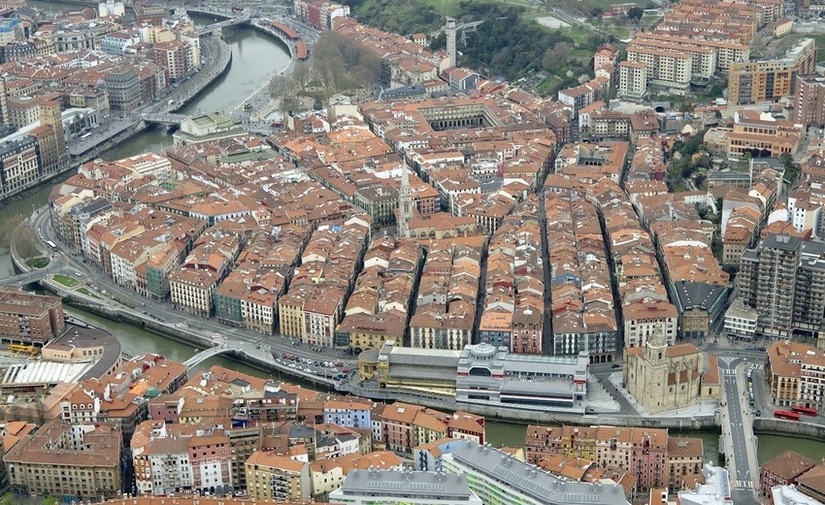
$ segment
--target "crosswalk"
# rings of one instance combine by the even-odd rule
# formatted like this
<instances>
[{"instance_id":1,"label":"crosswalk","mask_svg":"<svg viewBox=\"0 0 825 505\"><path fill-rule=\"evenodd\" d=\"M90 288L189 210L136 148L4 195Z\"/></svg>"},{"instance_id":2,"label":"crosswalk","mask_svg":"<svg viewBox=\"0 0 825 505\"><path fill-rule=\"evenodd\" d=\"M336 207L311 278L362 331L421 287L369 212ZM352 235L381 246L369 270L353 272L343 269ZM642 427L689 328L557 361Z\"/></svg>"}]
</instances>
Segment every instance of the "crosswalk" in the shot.
<instances>
[{"instance_id":1,"label":"crosswalk","mask_svg":"<svg viewBox=\"0 0 825 505\"><path fill-rule=\"evenodd\" d=\"M753 481L747 480L735 480L735 485L734 487L738 488L742 488L753 489Z\"/></svg>"},{"instance_id":2,"label":"crosswalk","mask_svg":"<svg viewBox=\"0 0 825 505\"><path fill-rule=\"evenodd\" d=\"M721 370L723 375L732 376L736 375L736 373L735 369L729 368L725 368Z\"/></svg>"},{"instance_id":3,"label":"crosswalk","mask_svg":"<svg viewBox=\"0 0 825 505\"><path fill-rule=\"evenodd\" d=\"M759 363L761 364L756 364L751 368L756 371L760 371L764 370L764 364L763 364Z\"/></svg>"}]
</instances>

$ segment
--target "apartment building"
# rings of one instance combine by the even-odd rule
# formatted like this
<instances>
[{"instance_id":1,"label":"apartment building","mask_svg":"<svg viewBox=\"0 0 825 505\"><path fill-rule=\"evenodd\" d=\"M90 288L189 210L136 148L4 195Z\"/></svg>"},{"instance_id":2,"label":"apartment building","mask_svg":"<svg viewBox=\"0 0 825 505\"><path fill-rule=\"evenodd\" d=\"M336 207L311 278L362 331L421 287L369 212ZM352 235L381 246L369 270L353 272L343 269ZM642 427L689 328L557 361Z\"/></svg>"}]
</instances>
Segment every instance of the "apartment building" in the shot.
<instances>
[{"instance_id":1,"label":"apartment building","mask_svg":"<svg viewBox=\"0 0 825 505\"><path fill-rule=\"evenodd\" d=\"M147 354L125 362L111 373L100 378L92 378L81 383L81 387L60 402L62 420L72 424L95 423L105 423L118 424L125 438L130 437L138 425L148 417L147 397L158 394L168 394L177 390L186 380L187 369L185 365L167 360L159 355Z\"/></svg>"},{"instance_id":2,"label":"apartment building","mask_svg":"<svg viewBox=\"0 0 825 505\"><path fill-rule=\"evenodd\" d=\"M0 339L4 343L16 343L31 344L41 346L64 333L66 329L61 297L36 295L9 288L0 289Z\"/></svg>"},{"instance_id":3,"label":"apartment building","mask_svg":"<svg viewBox=\"0 0 825 505\"><path fill-rule=\"evenodd\" d=\"M642 63L646 68L646 72L649 84L676 94L684 94L689 87L693 72L693 56L680 51L672 51L667 49L631 44L627 47L627 61Z\"/></svg>"},{"instance_id":4,"label":"apartment building","mask_svg":"<svg viewBox=\"0 0 825 505\"><path fill-rule=\"evenodd\" d=\"M221 429L214 427L204 429L188 424L168 424L161 421L144 421L136 429L131 441L132 458L134 467L135 483L139 493L160 496L172 494L225 494L233 491L229 437Z\"/></svg>"},{"instance_id":5,"label":"apartment building","mask_svg":"<svg viewBox=\"0 0 825 505\"><path fill-rule=\"evenodd\" d=\"M122 494L121 469L122 440L120 427L90 423L69 423L56 419L46 423L35 432L18 441L4 456L9 485L15 489L29 495L81 498L91 500L116 497Z\"/></svg>"},{"instance_id":6,"label":"apartment building","mask_svg":"<svg viewBox=\"0 0 825 505\"><path fill-rule=\"evenodd\" d=\"M619 467L636 477L636 492L643 492L657 488L679 489L679 480L672 477L692 473L700 468L703 456L701 439L669 437L667 429L656 429L634 427L628 428L605 426L580 427L574 426L550 427L532 425L527 428L525 443L525 457L528 464L537 465L547 458L557 455L580 458L594 462L603 468Z\"/></svg>"},{"instance_id":7,"label":"apartment building","mask_svg":"<svg viewBox=\"0 0 825 505\"><path fill-rule=\"evenodd\" d=\"M759 493L764 498L769 498L772 494L772 488L779 486L790 486L796 484L797 479L811 469L815 467L816 462L792 450L787 450L775 457L763 463L760 468Z\"/></svg>"},{"instance_id":8,"label":"apartment building","mask_svg":"<svg viewBox=\"0 0 825 505\"><path fill-rule=\"evenodd\" d=\"M646 64L641 61L624 61L619 63L619 78L618 93L621 98L632 101L641 101L647 93L648 73Z\"/></svg>"},{"instance_id":9,"label":"apartment building","mask_svg":"<svg viewBox=\"0 0 825 505\"><path fill-rule=\"evenodd\" d=\"M545 200L546 229L550 257L553 336L553 355L577 355L581 352L587 352L592 362L612 362L618 349L618 330L613 301L610 278L601 227L595 205L583 199L547 196Z\"/></svg>"},{"instance_id":10,"label":"apartment building","mask_svg":"<svg viewBox=\"0 0 825 505\"><path fill-rule=\"evenodd\" d=\"M171 40L173 41L161 42L154 44L152 49L155 63L165 68L168 80L172 83L178 82L182 79L192 70L189 65L189 59L187 53L191 50L189 45L179 40Z\"/></svg>"},{"instance_id":11,"label":"apartment building","mask_svg":"<svg viewBox=\"0 0 825 505\"><path fill-rule=\"evenodd\" d=\"M739 267L740 260L743 253L746 249L752 246L755 238L755 233L759 226L761 221L762 215L759 211L749 206L742 206L734 209L727 220L722 241L723 250L722 253L722 264Z\"/></svg>"},{"instance_id":12,"label":"apartment building","mask_svg":"<svg viewBox=\"0 0 825 505\"><path fill-rule=\"evenodd\" d=\"M765 364L765 374L768 380L769 390L776 404L783 407L789 407L797 405L822 411L825 407L825 385L822 380L825 375L825 353L820 350L803 344L787 340L773 343L768 349Z\"/></svg>"},{"instance_id":13,"label":"apartment building","mask_svg":"<svg viewBox=\"0 0 825 505\"><path fill-rule=\"evenodd\" d=\"M2 177L0 181L0 193L5 197L16 194L39 183L41 175L41 159L39 155L39 147L36 138L32 136L27 136L17 140L5 142L0 145L0 173Z\"/></svg>"},{"instance_id":14,"label":"apartment building","mask_svg":"<svg viewBox=\"0 0 825 505\"><path fill-rule=\"evenodd\" d=\"M730 39L707 37L690 37L688 33L659 31L637 33L633 40L633 44L648 46L655 48L670 48L679 47L684 53L689 54L693 57L694 67L698 62L702 74L707 75L708 71L712 74L716 72L726 72L732 63L749 61L750 49L749 44ZM708 55L707 50L712 51ZM708 68L710 64L714 65Z\"/></svg>"},{"instance_id":15,"label":"apartment building","mask_svg":"<svg viewBox=\"0 0 825 505\"><path fill-rule=\"evenodd\" d=\"M800 73L796 78L796 85L793 95L793 106L791 118L795 123L802 124L806 126L819 126L821 127L825 125L825 77L816 74L804 75Z\"/></svg>"},{"instance_id":16,"label":"apartment building","mask_svg":"<svg viewBox=\"0 0 825 505\"><path fill-rule=\"evenodd\" d=\"M737 62L730 65L728 76L728 102L734 105L741 105L771 101L775 101L782 97L791 96L798 88L796 81L798 76L813 73L816 61L816 45L813 39L805 38L787 52L784 58L777 59L747 62Z\"/></svg>"},{"instance_id":17,"label":"apartment building","mask_svg":"<svg viewBox=\"0 0 825 505\"><path fill-rule=\"evenodd\" d=\"M678 315L676 307L665 300L645 297L636 301L630 301L623 307L624 327L624 348L645 348L650 337L657 334L663 336L667 345L675 345L678 325ZM644 290L644 285L638 287Z\"/></svg>"},{"instance_id":18,"label":"apartment building","mask_svg":"<svg viewBox=\"0 0 825 505\"><path fill-rule=\"evenodd\" d=\"M816 335L823 322L825 310L825 298L822 293L825 286L825 249L817 242L804 241L798 237L771 234L766 237L756 249L748 249L743 253L740 265L739 285L740 295L747 306L755 308L759 315L756 332L760 334L786 339L795 332Z\"/></svg>"},{"instance_id":19,"label":"apartment building","mask_svg":"<svg viewBox=\"0 0 825 505\"><path fill-rule=\"evenodd\" d=\"M554 505L586 503L596 505L628 505L624 490L619 484L602 482L598 483L573 481L548 474L500 450L468 441L455 447L452 452L443 456L444 469L450 474L466 474L472 491L480 497L483 503L497 503L506 501L515 505Z\"/></svg>"},{"instance_id":20,"label":"apartment building","mask_svg":"<svg viewBox=\"0 0 825 505\"><path fill-rule=\"evenodd\" d=\"M132 68L125 68L109 73L104 79L109 99L109 105L112 110L127 111L137 110L137 106L141 104L141 81L136 71Z\"/></svg>"},{"instance_id":21,"label":"apartment building","mask_svg":"<svg viewBox=\"0 0 825 505\"><path fill-rule=\"evenodd\" d=\"M362 428L371 426L371 416L372 402L358 401L329 400L324 403L323 414L325 423L331 423L350 428Z\"/></svg>"},{"instance_id":22,"label":"apartment building","mask_svg":"<svg viewBox=\"0 0 825 505\"><path fill-rule=\"evenodd\" d=\"M311 483L308 463L293 459L286 455L277 454L272 452L258 451L251 455L244 464L245 468L247 487L246 491L248 497L258 500L307 501L311 493Z\"/></svg>"},{"instance_id":23,"label":"apartment building","mask_svg":"<svg viewBox=\"0 0 825 505\"><path fill-rule=\"evenodd\" d=\"M210 317L213 312L213 299L219 280L215 272L207 270L180 269L172 273L169 277L170 296L173 307L182 309L193 315L204 317Z\"/></svg>"}]
</instances>

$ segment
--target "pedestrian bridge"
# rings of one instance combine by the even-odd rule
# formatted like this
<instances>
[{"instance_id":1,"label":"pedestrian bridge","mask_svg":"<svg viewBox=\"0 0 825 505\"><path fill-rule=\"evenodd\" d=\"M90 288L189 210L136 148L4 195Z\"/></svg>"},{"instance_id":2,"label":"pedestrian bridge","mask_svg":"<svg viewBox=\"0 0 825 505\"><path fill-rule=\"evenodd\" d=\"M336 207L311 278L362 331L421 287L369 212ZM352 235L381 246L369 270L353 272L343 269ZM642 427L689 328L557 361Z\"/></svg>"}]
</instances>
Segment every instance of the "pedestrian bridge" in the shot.
<instances>
[{"instance_id":1,"label":"pedestrian bridge","mask_svg":"<svg viewBox=\"0 0 825 505\"><path fill-rule=\"evenodd\" d=\"M222 344L199 352L183 363L188 369L192 369L204 361L210 358L233 350L229 345Z\"/></svg>"}]
</instances>

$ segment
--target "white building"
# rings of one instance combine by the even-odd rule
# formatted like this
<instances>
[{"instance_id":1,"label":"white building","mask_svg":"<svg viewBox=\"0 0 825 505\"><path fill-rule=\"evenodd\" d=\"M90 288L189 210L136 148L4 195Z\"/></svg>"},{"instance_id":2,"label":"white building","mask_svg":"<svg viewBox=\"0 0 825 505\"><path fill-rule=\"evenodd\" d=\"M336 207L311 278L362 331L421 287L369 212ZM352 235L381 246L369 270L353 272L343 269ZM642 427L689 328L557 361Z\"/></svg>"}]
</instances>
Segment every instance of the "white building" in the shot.
<instances>
[{"instance_id":1,"label":"white building","mask_svg":"<svg viewBox=\"0 0 825 505\"><path fill-rule=\"evenodd\" d=\"M755 334L759 315L758 311L745 305L741 298L736 298L725 313L725 319L724 326L726 334L730 337L752 339Z\"/></svg>"},{"instance_id":2,"label":"white building","mask_svg":"<svg viewBox=\"0 0 825 505\"><path fill-rule=\"evenodd\" d=\"M648 74L647 67L644 63L637 61L624 61L619 64L619 82L618 93L621 98L634 101L641 101L647 92L647 88Z\"/></svg>"}]
</instances>

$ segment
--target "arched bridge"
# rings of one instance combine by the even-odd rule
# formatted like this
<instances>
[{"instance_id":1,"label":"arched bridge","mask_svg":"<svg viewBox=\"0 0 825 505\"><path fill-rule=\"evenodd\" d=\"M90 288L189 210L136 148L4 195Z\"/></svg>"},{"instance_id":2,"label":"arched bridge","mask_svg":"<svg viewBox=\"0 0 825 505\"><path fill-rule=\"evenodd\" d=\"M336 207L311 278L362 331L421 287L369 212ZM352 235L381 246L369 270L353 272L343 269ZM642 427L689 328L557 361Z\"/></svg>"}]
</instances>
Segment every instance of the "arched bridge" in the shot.
<instances>
[{"instance_id":1,"label":"arched bridge","mask_svg":"<svg viewBox=\"0 0 825 505\"><path fill-rule=\"evenodd\" d=\"M220 354L234 350L228 345L222 344L199 352L183 363L190 370L207 359Z\"/></svg>"}]
</instances>

